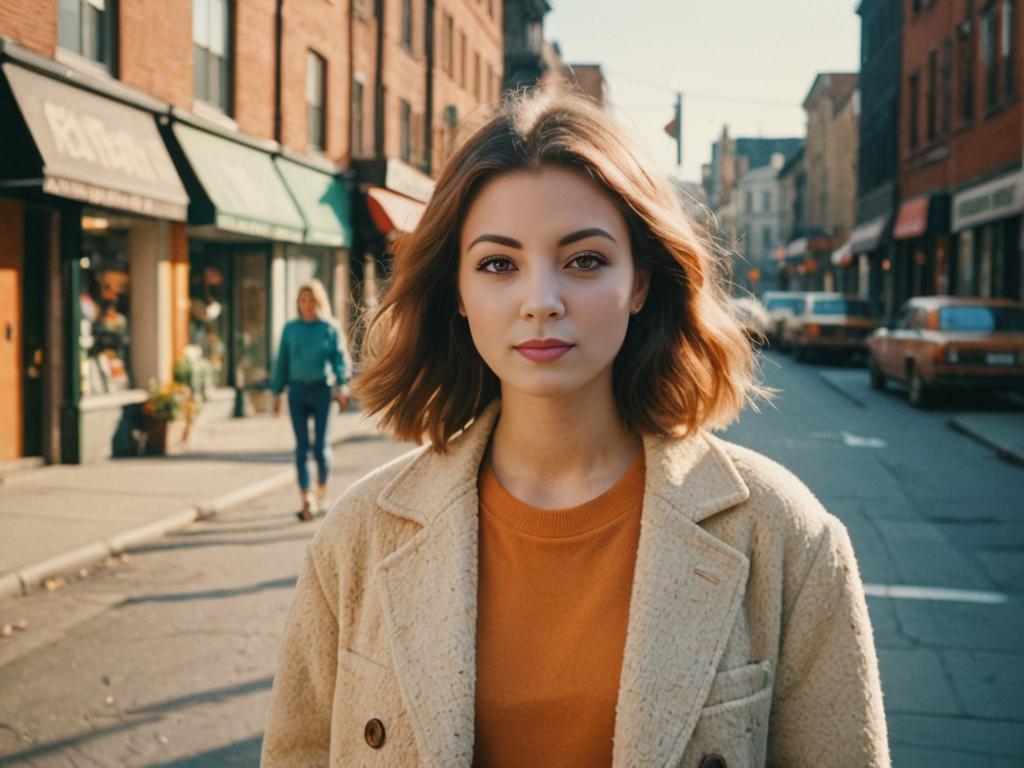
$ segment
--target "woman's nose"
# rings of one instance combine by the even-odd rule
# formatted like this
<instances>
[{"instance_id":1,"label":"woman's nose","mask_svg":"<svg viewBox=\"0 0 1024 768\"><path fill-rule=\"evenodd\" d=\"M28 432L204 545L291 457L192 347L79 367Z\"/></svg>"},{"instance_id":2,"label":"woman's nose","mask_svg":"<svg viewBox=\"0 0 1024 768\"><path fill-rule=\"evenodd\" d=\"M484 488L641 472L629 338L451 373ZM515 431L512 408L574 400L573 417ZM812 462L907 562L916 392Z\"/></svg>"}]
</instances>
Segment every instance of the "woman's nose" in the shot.
<instances>
[{"instance_id":1,"label":"woman's nose","mask_svg":"<svg viewBox=\"0 0 1024 768\"><path fill-rule=\"evenodd\" d=\"M552 275L538 274L526 282L526 292L521 303L521 313L524 319L555 318L562 316L565 312L565 308L558 282Z\"/></svg>"}]
</instances>

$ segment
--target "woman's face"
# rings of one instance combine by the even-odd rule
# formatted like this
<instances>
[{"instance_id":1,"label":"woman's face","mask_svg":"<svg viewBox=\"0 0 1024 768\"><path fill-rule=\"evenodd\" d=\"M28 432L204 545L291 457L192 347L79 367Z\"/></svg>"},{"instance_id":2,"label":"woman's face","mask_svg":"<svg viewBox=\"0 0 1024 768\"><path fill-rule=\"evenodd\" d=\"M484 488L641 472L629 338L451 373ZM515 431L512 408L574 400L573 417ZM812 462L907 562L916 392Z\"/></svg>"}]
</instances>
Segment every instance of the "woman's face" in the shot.
<instances>
[{"instance_id":1,"label":"woman's face","mask_svg":"<svg viewBox=\"0 0 1024 768\"><path fill-rule=\"evenodd\" d=\"M317 318L318 304L311 290L300 290L298 298L299 312L302 320L310 322Z\"/></svg>"},{"instance_id":2,"label":"woman's face","mask_svg":"<svg viewBox=\"0 0 1024 768\"><path fill-rule=\"evenodd\" d=\"M460 233L460 253L458 277L459 311L466 316L476 349L501 382L504 396L511 389L533 396L564 396L594 385L612 387L612 364L623 342L631 313L637 311L647 296L648 276L635 271L626 221L604 189L576 172L547 166L538 172L519 171L503 174L486 183L472 203Z\"/></svg>"}]
</instances>

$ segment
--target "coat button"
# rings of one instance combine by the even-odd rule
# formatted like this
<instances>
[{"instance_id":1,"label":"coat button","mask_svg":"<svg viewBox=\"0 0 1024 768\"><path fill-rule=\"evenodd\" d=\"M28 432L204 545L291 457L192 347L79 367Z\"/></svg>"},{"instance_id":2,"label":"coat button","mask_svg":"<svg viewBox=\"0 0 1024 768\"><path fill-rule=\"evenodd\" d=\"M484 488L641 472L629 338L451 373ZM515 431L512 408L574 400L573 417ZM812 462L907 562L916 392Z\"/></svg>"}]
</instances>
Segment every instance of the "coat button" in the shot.
<instances>
[{"instance_id":1,"label":"coat button","mask_svg":"<svg viewBox=\"0 0 1024 768\"><path fill-rule=\"evenodd\" d=\"M699 768L728 768L726 760L721 756L717 754L707 754L702 759L699 765Z\"/></svg>"},{"instance_id":2,"label":"coat button","mask_svg":"<svg viewBox=\"0 0 1024 768\"><path fill-rule=\"evenodd\" d=\"M381 748L385 740L385 729L383 723L378 719L374 718L367 722L364 729L364 737L369 746L375 749Z\"/></svg>"}]
</instances>

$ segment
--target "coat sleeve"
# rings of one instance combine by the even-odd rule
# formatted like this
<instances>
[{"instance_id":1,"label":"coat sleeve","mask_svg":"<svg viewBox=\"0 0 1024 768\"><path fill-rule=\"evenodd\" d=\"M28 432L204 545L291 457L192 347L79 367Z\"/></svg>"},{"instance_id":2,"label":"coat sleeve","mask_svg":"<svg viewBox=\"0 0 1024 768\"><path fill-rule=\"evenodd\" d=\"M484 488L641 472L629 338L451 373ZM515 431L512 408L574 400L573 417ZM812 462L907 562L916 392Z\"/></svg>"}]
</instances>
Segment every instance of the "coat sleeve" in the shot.
<instances>
[{"instance_id":1,"label":"coat sleeve","mask_svg":"<svg viewBox=\"0 0 1024 768\"><path fill-rule=\"evenodd\" d=\"M262 746L261 768L296 768L308 766L324 766L329 764L332 709L335 690L338 632L337 618L324 592L311 547L307 554L298 581L278 659Z\"/></svg>"},{"instance_id":2,"label":"coat sleeve","mask_svg":"<svg viewBox=\"0 0 1024 768\"><path fill-rule=\"evenodd\" d=\"M873 634L857 564L847 530L838 520L829 516L811 563L793 601L783 628L769 732L769 767L824 765L840 768L887 768L890 764L885 716Z\"/></svg>"}]
</instances>

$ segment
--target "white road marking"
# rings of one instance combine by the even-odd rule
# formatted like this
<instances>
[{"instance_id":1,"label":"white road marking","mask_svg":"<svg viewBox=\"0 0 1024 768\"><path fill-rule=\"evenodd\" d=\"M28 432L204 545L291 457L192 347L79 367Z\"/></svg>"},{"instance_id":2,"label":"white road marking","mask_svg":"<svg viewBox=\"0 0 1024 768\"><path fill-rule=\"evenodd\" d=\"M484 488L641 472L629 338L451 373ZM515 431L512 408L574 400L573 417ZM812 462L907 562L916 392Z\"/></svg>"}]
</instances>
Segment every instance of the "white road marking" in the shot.
<instances>
[{"instance_id":1,"label":"white road marking","mask_svg":"<svg viewBox=\"0 0 1024 768\"><path fill-rule=\"evenodd\" d=\"M845 444L851 447L872 448L881 449L887 447L887 443L881 438L857 436L845 431L841 433Z\"/></svg>"},{"instance_id":2,"label":"white road marking","mask_svg":"<svg viewBox=\"0 0 1024 768\"><path fill-rule=\"evenodd\" d=\"M864 588L866 596L900 599L907 599L964 602L986 604L1002 604L1008 602L1005 594L995 592L971 590L963 590L920 586L875 584L865 583Z\"/></svg>"}]
</instances>

